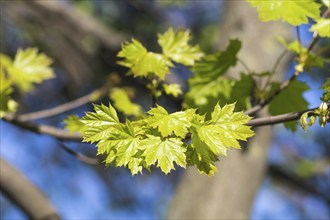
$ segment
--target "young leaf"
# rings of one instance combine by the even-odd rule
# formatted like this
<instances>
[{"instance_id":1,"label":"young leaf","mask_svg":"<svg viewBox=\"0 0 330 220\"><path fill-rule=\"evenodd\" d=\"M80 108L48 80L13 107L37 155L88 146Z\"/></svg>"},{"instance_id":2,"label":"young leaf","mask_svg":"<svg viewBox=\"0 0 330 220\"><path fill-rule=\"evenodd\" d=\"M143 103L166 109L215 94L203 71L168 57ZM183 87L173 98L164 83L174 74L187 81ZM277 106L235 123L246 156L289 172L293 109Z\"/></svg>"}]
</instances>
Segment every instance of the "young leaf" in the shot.
<instances>
[{"instance_id":1,"label":"young leaf","mask_svg":"<svg viewBox=\"0 0 330 220\"><path fill-rule=\"evenodd\" d=\"M118 110L122 112L126 115L138 116L142 114L142 107L139 105L132 102L129 97L127 93L124 89L118 88L116 88L112 90L111 89L110 98L113 102L113 104Z\"/></svg>"},{"instance_id":2,"label":"young leaf","mask_svg":"<svg viewBox=\"0 0 330 220\"><path fill-rule=\"evenodd\" d=\"M304 47L297 41L295 41L291 43L290 44L286 43L284 39L280 37L278 37L279 42L284 46L290 51L294 52L298 57L298 63L295 67L297 71L302 72L305 68L309 71L310 68L314 66L321 67L323 67L324 63L325 62L323 58L313 53L308 51L308 49Z\"/></svg>"},{"instance_id":3,"label":"young leaf","mask_svg":"<svg viewBox=\"0 0 330 220\"><path fill-rule=\"evenodd\" d=\"M115 109L110 105L108 107L102 104L100 105L94 105L94 108L95 112L88 112L81 120L81 121L84 125L84 132L83 141L93 143L99 141L106 138L113 133L116 133L120 128L121 130L121 123L120 123Z\"/></svg>"},{"instance_id":4,"label":"young leaf","mask_svg":"<svg viewBox=\"0 0 330 220\"><path fill-rule=\"evenodd\" d=\"M146 121L150 127L157 128L160 133L164 137L170 136L173 133L177 136L184 138L188 132L188 128L190 127L190 122L195 115L195 110L191 109L185 111L181 111L170 114L162 107L158 105L157 106L156 108L152 108L148 113L151 116L146 119Z\"/></svg>"},{"instance_id":5,"label":"young leaf","mask_svg":"<svg viewBox=\"0 0 330 220\"><path fill-rule=\"evenodd\" d=\"M188 164L196 164L200 172L204 172L209 175L211 175L216 171L214 163L217 159L217 154L226 155L226 150L232 147L238 149L240 148L238 140L245 140L248 138L253 136L254 134L250 127L245 125L251 118L241 112L234 112L235 104L229 104L231 105L226 105L222 108L218 104L214 109L210 121L202 122L198 122L195 120L191 129L192 137L191 147L187 149L189 150L189 157L195 158L188 162Z\"/></svg>"},{"instance_id":6,"label":"young leaf","mask_svg":"<svg viewBox=\"0 0 330 220\"><path fill-rule=\"evenodd\" d=\"M136 77L147 77L150 73L154 73L156 75L161 79L164 79L166 75L170 72L169 67L173 66L173 64L161 54L149 52L146 49L138 40L132 39L132 43L127 43L122 46L122 50L118 53L118 57L124 58L124 61L119 61L118 64L130 68L135 78Z\"/></svg>"},{"instance_id":7,"label":"young leaf","mask_svg":"<svg viewBox=\"0 0 330 220\"><path fill-rule=\"evenodd\" d=\"M79 117L76 115L69 115L64 121L66 130L67 128L70 134L71 133L75 133L73 132L83 133L84 127L84 123L81 122Z\"/></svg>"},{"instance_id":8,"label":"young leaf","mask_svg":"<svg viewBox=\"0 0 330 220\"><path fill-rule=\"evenodd\" d=\"M315 24L311 27L310 31L314 31L318 32L318 34L322 37L330 37L330 18L322 18L318 19L316 24Z\"/></svg>"},{"instance_id":9,"label":"young leaf","mask_svg":"<svg viewBox=\"0 0 330 220\"><path fill-rule=\"evenodd\" d=\"M115 130L112 131L97 144L98 150L98 154L104 154L104 153L108 154L106 161L107 164L114 162L116 166L127 166L131 170L132 176L138 172L142 172L142 160L138 155L140 143L141 141L135 136L134 129L128 120L126 124L117 125Z\"/></svg>"},{"instance_id":10,"label":"young leaf","mask_svg":"<svg viewBox=\"0 0 330 220\"><path fill-rule=\"evenodd\" d=\"M178 165L184 168L186 167L186 163L185 148L182 147L183 143L182 141L176 138L171 138L163 139L160 137L149 135L148 134L148 138L144 142L143 146L145 151L144 150L143 157L144 155L147 166L154 165L157 161L157 167L160 167L162 171L166 174L170 172L170 170L175 169L174 162Z\"/></svg>"},{"instance_id":11,"label":"young leaf","mask_svg":"<svg viewBox=\"0 0 330 220\"><path fill-rule=\"evenodd\" d=\"M238 40L230 40L230 44L225 51L220 51L215 54L206 56L200 61L196 63L192 69L194 76L187 81L190 87L190 91L186 94L184 100L185 106L190 107L198 107L200 112L207 112L209 107L213 107L220 99L224 100L228 99L231 93L233 85L233 81L223 78L222 75L232 66L236 65L237 59L237 54L241 46L241 42Z\"/></svg>"},{"instance_id":12,"label":"young leaf","mask_svg":"<svg viewBox=\"0 0 330 220\"><path fill-rule=\"evenodd\" d=\"M212 177L217 170L217 169L214 163L219 160L217 155L210 150L208 145L200 139L199 135L199 126L195 127L192 127L191 132L191 145L188 146L187 151L187 162L189 166L196 165L200 173L204 173Z\"/></svg>"},{"instance_id":13,"label":"young leaf","mask_svg":"<svg viewBox=\"0 0 330 220\"><path fill-rule=\"evenodd\" d=\"M278 95L270 102L268 110L271 115L275 115L298 111L302 110L307 109L308 105L307 101L305 100L302 93L310 88L305 83L297 81L293 81L290 86L284 90ZM285 127L295 132L297 123L298 122L294 121L292 122L288 122L284 123ZM273 83L272 86L272 91L275 91L276 87L277 89L279 85L278 83Z\"/></svg>"},{"instance_id":14,"label":"young leaf","mask_svg":"<svg viewBox=\"0 0 330 220\"><path fill-rule=\"evenodd\" d=\"M163 84L163 86L164 90L167 95L171 95L175 97L177 97L181 94L182 94L181 86L178 84Z\"/></svg>"},{"instance_id":15,"label":"young leaf","mask_svg":"<svg viewBox=\"0 0 330 220\"><path fill-rule=\"evenodd\" d=\"M220 105L216 105L214 111L212 112L211 123L214 123L216 132L218 132L224 147L229 148L229 147L240 148L239 144L237 140L241 140L246 141L250 137L254 136L254 132L252 131L250 126L244 125L252 118L242 112L234 112L235 104L229 104L221 108Z\"/></svg>"},{"instance_id":16,"label":"young leaf","mask_svg":"<svg viewBox=\"0 0 330 220\"><path fill-rule=\"evenodd\" d=\"M33 90L33 83L40 83L43 81L54 77L53 70L49 66L53 61L43 53L38 54L38 50L35 48L28 48L24 50L19 49L15 57L14 61L11 62L8 58L8 56L6 60L2 55L1 69L4 69L8 74L13 83L16 84L21 91L26 92Z\"/></svg>"},{"instance_id":17,"label":"young leaf","mask_svg":"<svg viewBox=\"0 0 330 220\"><path fill-rule=\"evenodd\" d=\"M195 62L195 61L200 60L203 55L204 55L202 51L200 50L199 46L190 46L188 43L190 39L190 35L189 31L178 31L176 34L171 27L163 34L158 34L158 42L159 44L162 48L163 54L170 59L178 63L180 63L189 66L193 66Z\"/></svg>"},{"instance_id":18,"label":"young leaf","mask_svg":"<svg viewBox=\"0 0 330 220\"><path fill-rule=\"evenodd\" d=\"M290 23L292 25L297 26L301 24L308 24L308 17L309 17L315 20L320 17L320 9L319 9L321 5L317 3L312 0L303 0L305 1L289 0L284 1L282 0L247 0L252 6L257 8L259 15L260 20L265 21L277 20L281 19L282 21Z\"/></svg>"}]
</instances>

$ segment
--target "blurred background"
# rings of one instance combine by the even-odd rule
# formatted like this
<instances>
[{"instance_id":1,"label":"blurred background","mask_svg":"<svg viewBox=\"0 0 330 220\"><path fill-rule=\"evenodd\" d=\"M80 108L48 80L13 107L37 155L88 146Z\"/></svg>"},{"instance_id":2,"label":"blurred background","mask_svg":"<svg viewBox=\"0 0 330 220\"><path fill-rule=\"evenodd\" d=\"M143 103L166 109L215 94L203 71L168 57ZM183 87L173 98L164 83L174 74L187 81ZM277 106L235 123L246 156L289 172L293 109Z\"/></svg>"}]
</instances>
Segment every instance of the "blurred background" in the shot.
<instances>
[{"instance_id":1,"label":"blurred background","mask_svg":"<svg viewBox=\"0 0 330 220\"><path fill-rule=\"evenodd\" d=\"M228 44L227 33L222 23L226 18L227 2L202 0L188 1L149 1L145 0L127 1L104 0L92 1L68 0L14 1L1 1L1 52L13 57L18 48L35 47L53 58L56 77L39 85L33 93L26 95L15 93L14 97L20 104L19 113L31 112L56 106L82 96L103 85L106 78L111 74L120 77L121 86L134 86L134 100L148 110L151 103L151 99L144 87L144 82L124 75L127 70L116 64L116 56L123 42L128 41L133 37L139 40L151 51L161 51L157 44L157 33L162 33L169 27L190 29L194 44L198 42L205 53L211 53ZM19 170L45 194L58 211L63 219L156 219L167 218L173 196L177 194L177 187L186 171L179 168L168 175L161 174L157 169L132 177L128 169L87 165L60 148L58 141L51 137L32 133L5 122L1 121L1 157ZM294 133L285 129L282 125L275 125L272 131L271 143L267 155L267 164L264 177L254 199L249 215L251 219L330 219L330 137L330 126L321 129L317 124L305 132L300 128ZM314 68L311 74L302 74L300 80L307 82L312 89L304 94L309 103L309 107L318 107L322 82L329 72L329 68L321 69ZM11 201L1 194L0 199L0 219L24 219L28 218ZM63 120L70 114L84 115L84 111L91 111L93 105L89 104L57 116L39 120L35 122L64 128ZM95 157L96 149L92 145L68 141L64 143L70 148L91 157ZM186 89L185 81L191 74L189 70L182 66L178 66L169 81L179 83ZM302 25L300 29L303 44L308 45L312 38L312 33L308 32L310 25ZM179 109L177 102L164 98L159 101L173 111ZM288 78L294 67L292 63L288 63L284 78ZM235 7L238 13L233 16L238 17L246 12ZM275 30L273 35L283 35L280 31ZM296 30L292 29L290 35L294 35ZM109 99L105 98L102 102L107 103ZM240 183L243 189L246 183Z\"/></svg>"}]
</instances>

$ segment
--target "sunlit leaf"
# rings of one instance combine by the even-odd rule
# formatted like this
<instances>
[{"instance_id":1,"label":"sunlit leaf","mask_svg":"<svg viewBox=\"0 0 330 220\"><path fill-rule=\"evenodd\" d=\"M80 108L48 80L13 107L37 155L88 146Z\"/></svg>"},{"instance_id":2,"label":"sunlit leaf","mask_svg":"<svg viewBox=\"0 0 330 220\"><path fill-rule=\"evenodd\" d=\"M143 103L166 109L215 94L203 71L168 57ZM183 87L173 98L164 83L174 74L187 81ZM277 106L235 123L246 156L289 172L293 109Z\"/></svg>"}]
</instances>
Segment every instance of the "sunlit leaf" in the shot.
<instances>
[{"instance_id":1,"label":"sunlit leaf","mask_svg":"<svg viewBox=\"0 0 330 220\"><path fill-rule=\"evenodd\" d=\"M158 130L162 135L164 137L170 136L173 132L176 136L183 137L185 137L187 133L190 126L190 122L195 115L195 110L191 109L185 111L181 111L170 114L162 107L158 105L156 108L153 108L147 113L151 115L149 116L147 120L149 126L155 128L159 129Z\"/></svg>"},{"instance_id":2,"label":"sunlit leaf","mask_svg":"<svg viewBox=\"0 0 330 220\"><path fill-rule=\"evenodd\" d=\"M188 43L190 39L190 35L189 31L179 31L175 33L173 29L169 28L164 34L159 34L158 37L158 42L159 44L162 48L163 54L175 62L190 66L194 65L195 61L200 60L203 55L204 55L202 51L200 50L199 46L192 46L188 44Z\"/></svg>"},{"instance_id":3,"label":"sunlit leaf","mask_svg":"<svg viewBox=\"0 0 330 220\"><path fill-rule=\"evenodd\" d=\"M94 108L95 112L88 112L81 120L81 122L85 125L84 128L84 141L93 143L102 140L106 138L111 134L115 132L119 129L121 125L118 118L116 110L110 105L108 107L102 104L103 105L94 105Z\"/></svg>"},{"instance_id":4,"label":"sunlit leaf","mask_svg":"<svg viewBox=\"0 0 330 220\"><path fill-rule=\"evenodd\" d=\"M186 159L185 152L186 148L182 147L183 143L180 139L174 138L163 139L160 137L148 135L148 138L144 142L144 151L143 156L145 156L145 161L148 166L153 165L157 162L157 167L160 167L162 171L166 174L170 172L170 170L175 169L174 162L178 165L185 168L186 166Z\"/></svg>"},{"instance_id":5,"label":"sunlit leaf","mask_svg":"<svg viewBox=\"0 0 330 220\"><path fill-rule=\"evenodd\" d=\"M122 112L126 115L138 116L142 114L142 108L140 105L136 104L131 101L129 96L126 91L126 90L120 88L116 88L112 90L111 89L110 98L113 102L113 104L118 110Z\"/></svg>"},{"instance_id":6,"label":"sunlit leaf","mask_svg":"<svg viewBox=\"0 0 330 220\"><path fill-rule=\"evenodd\" d=\"M161 54L154 53L152 52L148 52L146 48L138 41L133 38L131 43L126 43L122 46L122 50L118 54L117 56L124 59L123 61L117 62L121 65L130 68L135 78L136 77L147 77L151 73L157 75L160 79L164 79L166 75L170 72L169 67L173 66L173 64Z\"/></svg>"},{"instance_id":7,"label":"sunlit leaf","mask_svg":"<svg viewBox=\"0 0 330 220\"><path fill-rule=\"evenodd\" d=\"M43 53L38 53L38 50L35 48L28 48L24 50L19 49L14 59L11 63L9 59L3 57L2 55L1 68L4 69L8 73L9 77L12 81L21 91L26 92L32 91L34 87L33 84L36 83L40 83L43 81L54 77L53 71L50 67L52 60Z\"/></svg>"},{"instance_id":8,"label":"sunlit leaf","mask_svg":"<svg viewBox=\"0 0 330 220\"><path fill-rule=\"evenodd\" d=\"M311 27L310 31L315 31L322 37L330 37L330 18L322 18L318 19L316 24L315 24Z\"/></svg>"},{"instance_id":9,"label":"sunlit leaf","mask_svg":"<svg viewBox=\"0 0 330 220\"><path fill-rule=\"evenodd\" d=\"M167 95L171 95L175 97L177 97L181 94L182 94L181 86L178 84L164 84L163 86L164 90Z\"/></svg>"},{"instance_id":10,"label":"sunlit leaf","mask_svg":"<svg viewBox=\"0 0 330 220\"><path fill-rule=\"evenodd\" d=\"M186 94L184 99L184 103L186 107L198 107L200 112L204 113L213 108L216 103L219 102L223 104L229 99L234 83L234 81L223 78L222 75L232 66L236 65L237 59L237 54L241 46L240 40L230 40L230 44L225 51L220 51L215 54L206 56L200 61L196 63L192 69L194 75L188 81L190 89Z\"/></svg>"},{"instance_id":11,"label":"sunlit leaf","mask_svg":"<svg viewBox=\"0 0 330 220\"><path fill-rule=\"evenodd\" d=\"M81 122L79 117L76 115L70 115L64 120L65 126L65 128L70 132L68 133L73 133L77 132L79 133L83 133L84 127L84 123Z\"/></svg>"},{"instance_id":12,"label":"sunlit leaf","mask_svg":"<svg viewBox=\"0 0 330 220\"><path fill-rule=\"evenodd\" d=\"M301 1L293 0L246 0L252 5L250 6L256 7L259 14L259 17L261 21L281 20L295 26L302 24L308 24L308 18L311 18L315 20L320 17L320 9L319 9L321 5L312 0L305 0Z\"/></svg>"},{"instance_id":13,"label":"sunlit leaf","mask_svg":"<svg viewBox=\"0 0 330 220\"><path fill-rule=\"evenodd\" d=\"M213 175L216 170L214 163L217 159L217 155L226 155L229 148L235 148L240 149L238 140L246 141L248 137L253 137L254 133L250 127L245 125L251 118L241 112L234 112L235 104L229 104L231 105L226 105L222 108L218 105L216 105L212 113L210 121L202 122L202 123L195 121L193 122L191 147L188 150L190 159L188 164L196 164L200 172L203 172L209 175Z\"/></svg>"}]
</instances>

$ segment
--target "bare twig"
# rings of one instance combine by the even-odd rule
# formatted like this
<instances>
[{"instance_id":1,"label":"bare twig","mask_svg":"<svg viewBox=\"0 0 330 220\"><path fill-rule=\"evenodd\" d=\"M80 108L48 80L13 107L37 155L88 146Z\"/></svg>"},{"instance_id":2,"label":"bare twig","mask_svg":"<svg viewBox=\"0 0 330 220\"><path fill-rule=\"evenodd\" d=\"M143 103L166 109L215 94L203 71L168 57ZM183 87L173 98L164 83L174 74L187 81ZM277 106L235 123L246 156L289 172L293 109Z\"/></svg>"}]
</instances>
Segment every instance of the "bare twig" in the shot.
<instances>
[{"instance_id":1,"label":"bare twig","mask_svg":"<svg viewBox=\"0 0 330 220\"><path fill-rule=\"evenodd\" d=\"M89 157L85 155L75 151L66 146L62 141L58 141L59 146L62 148L68 153L72 155L78 159L79 160L87 164L94 165L99 165L100 163L100 162L99 158L94 157L94 158Z\"/></svg>"},{"instance_id":2,"label":"bare twig","mask_svg":"<svg viewBox=\"0 0 330 220\"><path fill-rule=\"evenodd\" d=\"M299 74L300 73L296 70L293 75L290 79L284 81L276 91L270 96L266 99L260 102L260 103L245 111L244 113L250 115L254 114L259 111L265 106L268 104L278 95L284 90L296 79Z\"/></svg>"},{"instance_id":3,"label":"bare twig","mask_svg":"<svg viewBox=\"0 0 330 220\"><path fill-rule=\"evenodd\" d=\"M248 73L251 73L251 70L250 69L247 65L242 59L238 58L237 59L237 60Z\"/></svg>"},{"instance_id":4,"label":"bare twig","mask_svg":"<svg viewBox=\"0 0 330 220\"><path fill-rule=\"evenodd\" d=\"M43 110L30 113L23 114L16 116L16 119L23 122L24 121L29 121L33 120L38 119L54 116L59 114L73 109L93 101L97 100L105 95L106 95L109 90L109 89L105 87L101 87L101 88L95 90L89 94L72 101L63 104L55 107L53 108Z\"/></svg>"},{"instance_id":5,"label":"bare twig","mask_svg":"<svg viewBox=\"0 0 330 220\"><path fill-rule=\"evenodd\" d=\"M6 116L2 119L22 128L36 133L49 135L52 136L61 140L65 140L82 141L82 138L81 134L77 133L70 134L65 130L50 126L37 124L30 122L21 121L13 117L7 116Z\"/></svg>"},{"instance_id":6,"label":"bare twig","mask_svg":"<svg viewBox=\"0 0 330 220\"><path fill-rule=\"evenodd\" d=\"M0 157L0 187L1 191L21 209L25 212L30 219L46 219L55 220L60 219L59 215L50 202L43 193L24 176L17 170Z\"/></svg>"},{"instance_id":7,"label":"bare twig","mask_svg":"<svg viewBox=\"0 0 330 220\"><path fill-rule=\"evenodd\" d=\"M273 165L269 165L268 168L268 172L272 177L279 178L284 181L297 187L305 191L319 196L325 200L329 205L330 203L330 199L327 195L323 193L312 184L310 184L297 176L286 171L285 170Z\"/></svg>"}]
</instances>

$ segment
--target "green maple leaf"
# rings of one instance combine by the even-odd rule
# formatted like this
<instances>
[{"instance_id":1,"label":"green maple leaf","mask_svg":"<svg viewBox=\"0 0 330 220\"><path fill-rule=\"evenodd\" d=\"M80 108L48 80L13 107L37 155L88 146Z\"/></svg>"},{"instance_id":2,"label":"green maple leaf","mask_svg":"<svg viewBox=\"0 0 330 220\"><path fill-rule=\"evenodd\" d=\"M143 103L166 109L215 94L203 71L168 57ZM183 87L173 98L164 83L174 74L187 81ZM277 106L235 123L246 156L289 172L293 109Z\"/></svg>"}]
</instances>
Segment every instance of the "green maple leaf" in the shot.
<instances>
[{"instance_id":1,"label":"green maple leaf","mask_svg":"<svg viewBox=\"0 0 330 220\"><path fill-rule=\"evenodd\" d=\"M156 75L161 79L164 79L166 75L170 72L169 67L173 66L173 64L161 54L154 53L152 52L148 52L146 48L138 41L133 38L131 43L126 43L122 46L122 50L118 54L117 56L124 59L123 61L119 61L118 64L130 68L135 78L136 77L146 77L152 73Z\"/></svg>"},{"instance_id":2,"label":"green maple leaf","mask_svg":"<svg viewBox=\"0 0 330 220\"><path fill-rule=\"evenodd\" d=\"M132 102L128 94L125 89L119 88L114 88L116 89L112 89L110 94L110 98L113 102L113 104L118 110L122 112L126 115L138 116L142 114L142 107L139 105Z\"/></svg>"},{"instance_id":3,"label":"green maple leaf","mask_svg":"<svg viewBox=\"0 0 330 220\"><path fill-rule=\"evenodd\" d=\"M163 86L164 90L167 95L171 95L175 97L177 97L181 94L182 94L181 86L178 84L163 84Z\"/></svg>"},{"instance_id":4,"label":"green maple leaf","mask_svg":"<svg viewBox=\"0 0 330 220\"><path fill-rule=\"evenodd\" d=\"M217 52L216 54L210 55L205 56L202 60L196 63L192 69L194 76L188 80L188 82L190 89L188 93L186 93L184 100L184 106L188 108L191 107L198 107L199 111L203 113L208 112L219 100L223 105L229 99L231 94L234 83L232 80L225 79L222 75L232 66L236 65L237 59L237 54L241 46L241 42L238 40L230 40L230 43L226 50Z\"/></svg>"},{"instance_id":5,"label":"green maple leaf","mask_svg":"<svg viewBox=\"0 0 330 220\"><path fill-rule=\"evenodd\" d=\"M185 151L186 150L183 146L182 148L183 142L177 138L168 138L164 139L160 137L156 136L148 135L148 138L144 142L143 146L145 151L144 151L143 155L145 159L147 166L154 165L157 161L157 167L160 167L162 171L166 174L170 172L170 170L175 169L174 162L178 165L184 168L186 167L186 160Z\"/></svg>"},{"instance_id":6,"label":"green maple leaf","mask_svg":"<svg viewBox=\"0 0 330 220\"><path fill-rule=\"evenodd\" d=\"M163 34L158 34L158 42L162 49L164 55L174 61L185 65L192 66L194 65L195 61L200 60L203 55L204 55L202 51L200 50L199 46L192 46L188 44L188 43L190 39L190 35L189 31L178 31L176 34L171 27Z\"/></svg>"},{"instance_id":7,"label":"green maple leaf","mask_svg":"<svg viewBox=\"0 0 330 220\"><path fill-rule=\"evenodd\" d=\"M94 108L95 112L88 112L81 120L81 121L84 125L84 132L83 141L93 143L99 141L106 138L111 134L115 132L119 129L121 129L121 124L119 121L116 110L110 105L108 107L102 104L100 105L94 105Z\"/></svg>"},{"instance_id":8,"label":"green maple leaf","mask_svg":"<svg viewBox=\"0 0 330 220\"><path fill-rule=\"evenodd\" d=\"M195 115L195 110L191 109L185 111L181 111L170 114L162 107L158 105L157 106L156 108L153 108L147 113L151 116L146 119L147 125L154 128L158 128L158 130L164 138L165 137L169 136L173 133L177 136L184 138L188 132L188 128L190 127L190 122Z\"/></svg>"},{"instance_id":9,"label":"green maple leaf","mask_svg":"<svg viewBox=\"0 0 330 220\"><path fill-rule=\"evenodd\" d=\"M54 76L53 70L49 67L52 62L52 60L43 53L38 54L38 50L35 48L28 48L24 50L19 49L13 61L8 57L4 55L1 56L1 69L5 70L8 74L10 79L12 80L13 84L17 85L20 90L24 92L28 92L32 91L34 87L33 84L36 83L40 83L47 79L53 78Z\"/></svg>"},{"instance_id":10,"label":"green maple leaf","mask_svg":"<svg viewBox=\"0 0 330 220\"><path fill-rule=\"evenodd\" d=\"M291 112L299 111L307 109L308 105L307 101L305 100L303 96L303 92L304 92L310 88L305 83L297 81L293 81L289 87L284 90L278 95L270 102L268 110L271 115L277 115L286 113ZM295 132L297 123L298 122L294 121L292 122L288 122L284 123L285 127ZM278 88L280 84L276 83L272 83L272 91L274 91Z\"/></svg>"},{"instance_id":11,"label":"green maple leaf","mask_svg":"<svg viewBox=\"0 0 330 220\"><path fill-rule=\"evenodd\" d=\"M136 173L141 172L143 168L142 161L143 161L139 154L140 144L141 142L139 138L135 135L133 127L128 120L127 123L117 126L117 128L110 133L97 144L98 150L98 154L107 154L106 163L108 164L115 163L115 166L127 166L131 171L132 175L138 174Z\"/></svg>"},{"instance_id":12,"label":"green maple leaf","mask_svg":"<svg viewBox=\"0 0 330 220\"><path fill-rule=\"evenodd\" d=\"M64 121L66 130L67 128L70 134L71 133L75 133L73 132L83 133L84 127L84 123L81 122L79 117L76 115L69 115Z\"/></svg>"},{"instance_id":13,"label":"green maple leaf","mask_svg":"<svg viewBox=\"0 0 330 220\"><path fill-rule=\"evenodd\" d=\"M330 35L330 19L328 18L321 18L319 19L318 19L316 24L315 24L311 27L310 31L314 31L318 32L318 34L322 37L328 37L329 39Z\"/></svg>"},{"instance_id":14,"label":"green maple leaf","mask_svg":"<svg viewBox=\"0 0 330 220\"><path fill-rule=\"evenodd\" d=\"M260 20L265 21L277 20L281 19L282 21L290 23L292 25L297 26L301 24L308 24L308 17L309 17L315 20L320 17L320 9L319 9L321 5L317 3L312 0L305 0L303 1L291 0L247 0L252 6L257 8L259 15Z\"/></svg>"},{"instance_id":15,"label":"green maple leaf","mask_svg":"<svg viewBox=\"0 0 330 220\"><path fill-rule=\"evenodd\" d=\"M217 159L217 155L226 155L226 151L230 148L235 148L240 149L238 140L242 140L246 141L246 139L253 136L254 134L250 127L245 125L251 118L241 112L234 112L235 104L229 104L221 108L220 105L216 105L209 121L193 121L191 130L192 138L191 146L188 150L189 158L193 158L187 164L196 164L200 172L203 172L209 175L213 175L216 170L214 163Z\"/></svg>"},{"instance_id":16,"label":"green maple leaf","mask_svg":"<svg viewBox=\"0 0 330 220\"><path fill-rule=\"evenodd\" d=\"M187 161L188 165L193 166L191 165L196 165L198 170L200 173L204 173L212 177L217 170L217 169L214 163L219 160L217 155L212 152L207 144L201 140L198 134L199 130L198 127L196 128L193 127L191 130L192 131L191 140L191 144L187 149Z\"/></svg>"}]
</instances>

